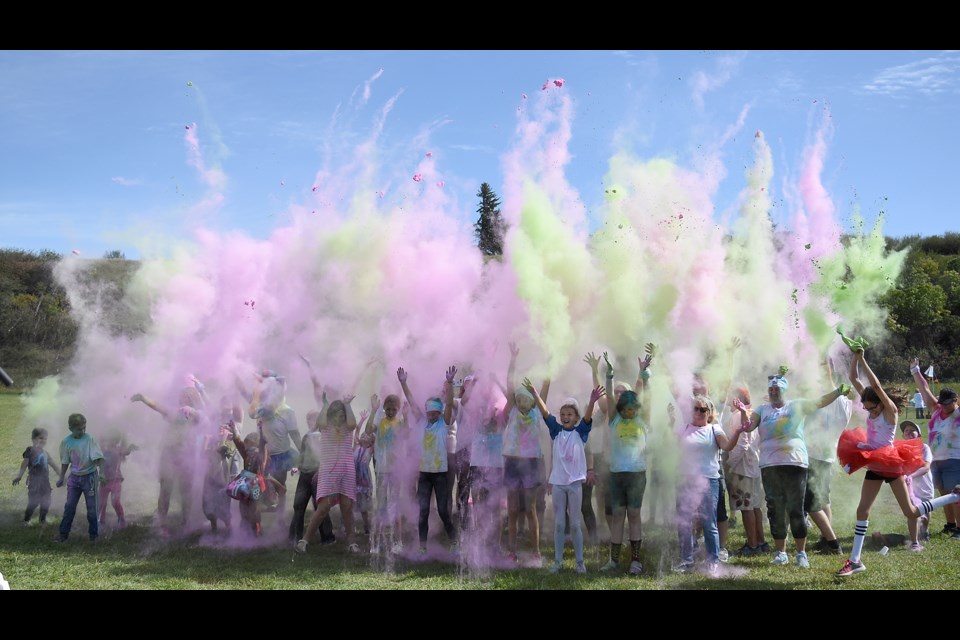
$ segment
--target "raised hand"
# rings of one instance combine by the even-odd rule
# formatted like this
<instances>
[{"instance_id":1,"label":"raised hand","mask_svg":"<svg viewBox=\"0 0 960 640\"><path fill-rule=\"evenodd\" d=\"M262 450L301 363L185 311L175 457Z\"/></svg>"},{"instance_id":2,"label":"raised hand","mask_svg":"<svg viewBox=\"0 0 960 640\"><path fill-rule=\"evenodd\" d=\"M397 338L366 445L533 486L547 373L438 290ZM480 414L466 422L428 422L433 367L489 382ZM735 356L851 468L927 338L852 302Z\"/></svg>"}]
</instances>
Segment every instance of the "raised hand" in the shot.
<instances>
[{"instance_id":1,"label":"raised hand","mask_svg":"<svg viewBox=\"0 0 960 640\"><path fill-rule=\"evenodd\" d=\"M312 365L310 360L305 356L301 353L298 353L299 356L301 360L305 363L308 368L312 368Z\"/></svg>"},{"instance_id":2,"label":"raised hand","mask_svg":"<svg viewBox=\"0 0 960 640\"><path fill-rule=\"evenodd\" d=\"M591 390L590 399L590 404L597 402L598 400L606 395L606 389L602 386L598 386Z\"/></svg>"},{"instance_id":3,"label":"raised hand","mask_svg":"<svg viewBox=\"0 0 960 640\"><path fill-rule=\"evenodd\" d=\"M786 365L780 365L780 366L778 370L778 374L781 376L785 376L789 371L789 367Z\"/></svg>"},{"instance_id":4,"label":"raised hand","mask_svg":"<svg viewBox=\"0 0 960 640\"><path fill-rule=\"evenodd\" d=\"M731 403L732 407L739 411L743 413L747 413L747 408L745 404L738 398L734 398Z\"/></svg>"},{"instance_id":5,"label":"raised hand","mask_svg":"<svg viewBox=\"0 0 960 640\"><path fill-rule=\"evenodd\" d=\"M509 350L512 358L516 358L519 353L519 349L518 345L514 342L509 342Z\"/></svg>"},{"instance_id":6,"label":"raised hand","mask_svg":"<svg viewBox=\"0 0 960 640\"><path fill-rule=\"evenodd\" d=\"M657 347L655 343L649 342L645 344L645 354L651 357L655 356L657 351Z\"/></svg>"},{"instance_id":7,"label":"raised hand","mask_svg":"<svg viewBox=\"0 0 960 640\"><path fill-rule=\"evenodd\" d=\"M354 395L356 394L347 394L342 397L342 401L345 405L349 405L356 396Z\"/></svg>"},{"instance_id":8,"label":"raised hand","mask_svg":"<svg viewBox=\"0 0 960 640\"><path fill-rule=\"evenodd\" d=\"M405 384L407 382L407 378L408 374L401 366L397 371L397 375L398 379L401 384Z\"/></svg>"},{"instance_id":9,"label":"raised hand","mask_svg":"<svg viewBox=\"0 0 960 640\"><path fill-rule=\"evenodd\" d=\"M742 340L738 336L734 336L731 342L731 347L735 350L739 349L742 345Z\"/></svg>"},{"instance_id":10,"label":"raised hand","mask_svg":"<svg viewBox=\"0 0 960 640\"><path fill-rule=\"evenodd\" d=\"M920 358L916 357L911 360L911 371L914 369L919 369L919 359Z\"/></svg>"},{"instance_id":11,"label":"raised hand","mask_svg":"<svg viewBox=\"0 0 960 640\"><path fill-rule=\"evenodd\" d=\"M649 368L654 356L650 352L644 357L638 359L639 364L641 372Z\"/></svg>"},{"instance_id":12,"label":"raised hand","mask_svg":"<svg viewBox=\"0 0 960 640\"><path fill-rule=\"evenodd\" d=\"M359 422L363 422L368 416L369 418L370 412L365 409L360 411Z\"/></svg>"},{"instance_id":13,"label":"raised hand","mask_svg":"<svg viewBox=\"0 0 960 640\"><path fill-rule=\"evenodd\" d=\"M614 373L614 369L609 359L608 352L603 352L603 357L608 369L608 374L607 372L608 377L612 377Z\"/></svg>"},{"instance_id":14,"label":"raised hand","mask_svg":"<svg viewBox=\"0 0 960 640\"><path fill-rule=\"evenodd\" d=\"M838 388L838 396L847 396L851 390L852 386L846 383L841 383Z\"/></svg>"},{"instance_id":15,"label":"raised hand","mask_svg":"<svg viewBox=\"0 0 960 640\"><path fill-rule=\"evenodd\" d=\"M451 365L445 372L446 378L447 383L453 383L457 370L456 365Z\"/></svg>"},{"instance_id":16,"label":"raised hand","mask_svg":"<svg viewBox=\"0 0 960 640\"><path fill-rule=\"evenodd\" d=\"M144 400L144 396L140 393L135 393L135 394L131 396L130 401L133 402L139 402L137 401L143 402Z\"/></svg>"},{"instance_id":17,"label":"raised hand","mask_svg":"<svg viewBox=\"0 0 960 640\"><path fill-rule=\"evenodd\" d=\"M371 413L376 413L380 406L380 402L379 398L377 394L372 394L370 400Z\"/></svg>"},{"instance_id":18,"label":"raised hand","mask_svg":"<svg viewBox=\"0 0 960 640\"><path fill-rule=\"evenodd\" d=\"M535 388L529 378L525 377L522 381L522 386L530 392L536 398L537 393Z\"/></svg>"},{"instance_id":19,"label":"raised hand","mask_svg":"<svg viewBox=\"0 0 960 640\"><path fill-rule=\"evenodd\" d=\"M599 358L592 352L588 352L584 357L583 361L589 365L593 371L597 371L599 364Z\"/></svg>"}]
</instances>

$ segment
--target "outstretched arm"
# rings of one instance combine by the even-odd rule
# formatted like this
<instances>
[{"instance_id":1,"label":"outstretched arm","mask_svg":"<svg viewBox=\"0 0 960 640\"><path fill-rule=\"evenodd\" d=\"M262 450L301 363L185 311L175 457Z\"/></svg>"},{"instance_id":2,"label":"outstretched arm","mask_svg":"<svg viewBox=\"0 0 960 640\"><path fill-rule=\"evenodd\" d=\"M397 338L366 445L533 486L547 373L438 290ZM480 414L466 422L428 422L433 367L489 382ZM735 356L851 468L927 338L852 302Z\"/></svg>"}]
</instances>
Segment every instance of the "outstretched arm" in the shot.
<instances>
[{"instance_id":1,"label":"outstretched arm","mask_svg":"<svg viewBox=\"0 0 960 640\"><path fill-rule=\"evenodd\" d=\"M889 397L883 389L879 380L870 367L866 360L864 351L859 351L857 354L861 362L865 374L870 385L878 395L884 408L883 411L884 416L888 423L896 424L898 419L899 408Z\"/></svg>"},{"instance_id":2,"label":"outstretched arm","mask_svg":"<svg viewBox=\"0 0 960 640\"><path fill-rule=\"evenodd\" d=\"M848 376L851 383L858 394L862 396L865 387L859 379L858 366L863 357L863 351L856 351L851 359Z\"/></svg>"},{"instance_id":3,"label":"outstretched arm","mask_svg":"<svg viewBox=\"0 0 960 640\"><path fill-rule=\"evenodd\" d=\"M131 402L141 402L153 410L159 413L165 418L169 418L169 412L153 400L144 396L139 393L137 393L130 397Z\"/></svg>"},{"instance_id":4,"label":"outstretched arm","mask_svg":"<svg viewBox=\"0 0 960 640\"><path fill-rule=\"evenodd\" d=\"M516 364L516 360L519 353L519 347L512 341L509 345L511 355L507 373L507 384L508 388L505 392L506 400L506 404L501 415L501 420L506 420L515 404L515 396L514 391L516 387L514 379Z\"/></svg>"},{"instance_id":5,"label":"outstretched arm","mask_svg":"<svg viewBox=\"0 0 960 640\"><path fill-rule=\"evenodd\" d=\"M550 414L544 401L540 394L533 385L529 378L524 378L522 382L522 386L533 395L536 404L541 413L541 414L544 419L548 418Z\"/></svg>"},{"instance_id":6,"label":"outstretched arm","mask_svg":"<svg viewBox=\"0 0 960 640\"><path fill-rule=\"evenodd\" d=\"M928 382L920 370L918 358L914 358L911 363L911 367L910 371L923 398L926 405L932 408L939 404L937 397L933 395L929 388Z\"/></svg>"},{"instance_id":7,"label":"outstretched arm","mask_svg":"<svg viewBox=\"0 0 960 640\"><path fill-rule=\"evenodd\" d=\"M603 355L607 368L606 377L605 392L607 403L607 409L606 413L609 422L613 420L616 414L616 400L613 389L614 371L613 367L609 360L608 353L604 351Z\"/></svg>"},{"instance_id":8,"label":"outstretched arm","mask_svg":"<svg viewBox=\"0 0 960 640\"><path fill-rule=\"evenodd\" d=\"M12 483L14 486L18 485L23 475L29 464L29 458L23 458L20 466L18 475L14 478ZM48 456L48 461L53 467L56 472L58 470L51 460Z\"/></svg>"},{"instance_id":9,"label":"outstretched arm","mask_svg":"<svg viewBox=\"0 0 960 640\"><path fill-rule=\"evenodd\" d=\"M408 375L406 371L401 367L397 369L397 374L401 387L410 409L413 413L414 418L418 423L423 417L423 412L419 405L414 399L407 383Z\"/></svg>"},{"instance_id":10,"label":"outstretched arm","mask_svg":"<svg viewBox=\"0 0 960 640\"><path fill-rule=\"evenodd\" d=\"M654 348L652 343L648 343L646 356L642 358L638 358L640 369L636 385L638 395L641 396L641 417L648 426L651 421L651 409L648 396L649 394L647 382L651 376L650 365L654 357Z\"/></svg>"},{"instance_id":11,"label":"outstretched arm","mask_svg":"<svg viewBox=\"0 0 960 640\"><path fill-rule=\"evenodd\" d=\"M453 383L457 370L456 366L451 365L445 372L444 393L444 409L443 416L445 424L449 426L453 424Z\"/></svg>"},{"instance_id":12,"label":"outstretched arm","mask_svg":"<svg viewBox=\"0 0 960 640\"><path fill-rule=\"evenodd\" d=\"M598 384L592 389L587 407L584 414L583 418L586 423L592 423L594 410L597 403L606 393L605 388Z\"/></svg>"}]
</instances>

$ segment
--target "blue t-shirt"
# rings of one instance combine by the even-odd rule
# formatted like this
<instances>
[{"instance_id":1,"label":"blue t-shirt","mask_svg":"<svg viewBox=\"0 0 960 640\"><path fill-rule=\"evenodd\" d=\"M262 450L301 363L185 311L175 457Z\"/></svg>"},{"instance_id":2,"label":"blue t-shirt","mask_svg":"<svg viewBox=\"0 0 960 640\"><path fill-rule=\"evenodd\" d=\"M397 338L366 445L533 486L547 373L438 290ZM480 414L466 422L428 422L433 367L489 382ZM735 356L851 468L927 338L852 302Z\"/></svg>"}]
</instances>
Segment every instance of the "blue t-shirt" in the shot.
<instances>
[{"instance_id":1,"label":"blue t-shirt","mask_svg":"<svg viewBox=\"0 0 960 640\"><path fill-rule=\"evenodd\" d=\"M556 439L559 433L564 430L562 425L558 421L554 415L550 414L545 420L551 439ZM582 417L574 430L579 434L583 442L586 443L588 439L588 435L592 428L592 421L587 422Z\"/></svg>"}]
</instances>

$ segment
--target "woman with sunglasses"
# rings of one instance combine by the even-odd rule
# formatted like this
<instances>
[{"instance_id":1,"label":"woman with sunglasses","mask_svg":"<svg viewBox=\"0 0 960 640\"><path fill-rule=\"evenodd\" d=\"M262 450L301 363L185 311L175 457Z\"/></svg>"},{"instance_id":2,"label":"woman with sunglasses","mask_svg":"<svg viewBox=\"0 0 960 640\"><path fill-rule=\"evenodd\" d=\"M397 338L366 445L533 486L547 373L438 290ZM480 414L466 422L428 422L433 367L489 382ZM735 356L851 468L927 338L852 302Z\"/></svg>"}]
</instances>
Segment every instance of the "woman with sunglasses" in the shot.
<instances>
[{"instance_id":1,"label":"woman with sunglasses","mask_svg":"<svg viewBox=\"0 0 960 640\"><path fill-rule=\"evenodd\" d=\"M892 399L883 389L878 379L866 361L864 351L859 345L851 345L854 353L849 372L850 381L860 396L862 407L868 414L866 432L861 428L845 431L841 436L838 446L838 456L840 463L849 474L865 466L867 471L863 481L852 548L850 556L836 575L842 577L865 571L866 567L861 560L861 554L868 526L870 510L883 484L889 484L904 515L910 519L915 519L943 506L960 500L960 492L928 501L922 501L919 507L913 505L903 475L912 473L924 465L922 443L918 440L894 440L898 421L898 407L904 404L905 398L896 397ZM862 367L870 385L864 386L860 380L858 371Z\"/></svg>"},{"instance_id":2,"label":"woman with sunglasses","mask_svg":"<svg viewBox=\"0 0 960 640\"><path fill-rule=\"evenodd\" d=\"M955 390L947 387L942 388L938 397L933 395L929 388L927 381L920 371L918 359L914 358L911 364L911 373L926 404L931 410L931 416L928 425L928 443L933 455L931 467L935 485L941 496L948 494L956 485L960 484L960 417L960 413L957 409L958 394ZM957 524L960 513L960 505L949 505L945 507L946 523L943 533L951 534L951 539L960 539L960 529Z\"/></svg>"},{"instance_id":3,"label":"woman with sunglasses","mask_svg":"<svg viewBox=\"0 0 960 640\"><path fill-rule=\"evenodd\" d=\"M696 395L693 399L693 409L691 421L680 430L681 460L680 468L683 472L676 494L677 524L681 561L676 568L677 572L687 573L693 568L693 516L698 513L702 525L707 553L707 573L715 573L719 564L720 543L717 522L717 506L720 484L719 450L730 451L735 447L741 435L750 425L742 424L729 439L716 420L714 403L706 395Z\"/></svg>"}]
</instances>

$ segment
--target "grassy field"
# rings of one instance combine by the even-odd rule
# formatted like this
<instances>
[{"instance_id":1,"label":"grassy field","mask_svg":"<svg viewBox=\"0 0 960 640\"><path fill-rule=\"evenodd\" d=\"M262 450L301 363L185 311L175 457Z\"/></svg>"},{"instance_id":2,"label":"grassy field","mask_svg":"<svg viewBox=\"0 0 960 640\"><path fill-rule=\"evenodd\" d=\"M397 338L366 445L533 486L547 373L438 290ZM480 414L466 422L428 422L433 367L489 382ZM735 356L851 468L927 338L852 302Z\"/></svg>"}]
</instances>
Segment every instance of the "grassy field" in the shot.
<instances>
[{"instance_id":1,"label":"grassy field","mask_svg":"<svg viewBox=\"0 0 960 640\"><path fill-rule=\"evenodd\" d=\"M283 535L286 522L274 522L271 515L265 515L265 525L274 537L255 548L231 549L204 529L158 541L151 526L156 490L152 484L124 498L130 526L121 531L106 531L97 544L87 541L85 511L81 501L71 538L66 544L53 543L56 526L24 528L21 523L27 489L10 485L29 440L29 425L22 424L20 398L16 394L0 393L0 570L15 589L575 589L942 589L944 576L956 575L960 543L938 534L944 522L943 511L935 513L930 528L933 537L920 554L894 548L886 557L870 549L862 556L869 570L841 581L832 575L842 565L843 557L810 554L811 570L771 566L769 556L731 560L720 578L674 574L669 570L676 555L676 532L665 526L645 526L644 558L647 575L637 578L600 574L597 569L606 560L604 548L592 547L587 550L587 575L574 575L572 550L567 546L565 572L552 576L544 569L521 568L476 570L449 560L420 562L402 558L389 568L365 555L350 556L341 542L328 547L312 545L306 555L294 557ZM845 549L850 547L856 502L863 474L836 477L833 487L834 523ZM906 533L906 524L890 491L884 488L871 515L870 531ZM66 491L54 489L52 519L58 524ZM729 549L739 548L744 542L742 527L730 530ZM552 532L542 535L544 558L552 557ZM48 451L57 452L57 435L52 433ZM441 529L431 524L431 533Z\"/></svg>"}]
</instances>

